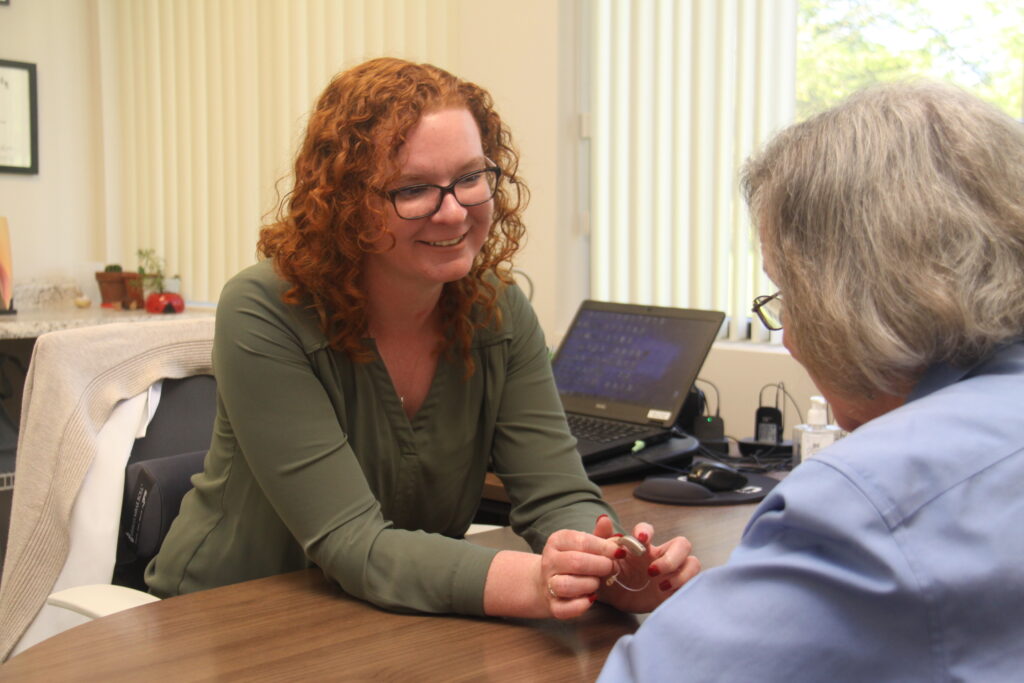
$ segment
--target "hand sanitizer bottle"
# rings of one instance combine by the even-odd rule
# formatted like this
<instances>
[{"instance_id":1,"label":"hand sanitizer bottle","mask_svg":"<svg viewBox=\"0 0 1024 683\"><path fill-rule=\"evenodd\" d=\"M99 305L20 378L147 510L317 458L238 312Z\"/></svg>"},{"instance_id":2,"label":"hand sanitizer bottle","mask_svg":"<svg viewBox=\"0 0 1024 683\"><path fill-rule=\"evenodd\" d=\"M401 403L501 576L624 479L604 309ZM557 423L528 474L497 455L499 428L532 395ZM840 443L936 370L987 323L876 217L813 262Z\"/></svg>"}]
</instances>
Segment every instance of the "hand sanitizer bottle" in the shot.
<instances>
[{"instance_id":1,"label":"hand sanitizer bottle","mask_svg":"<svg viewBox=\"0 0 1024 683\"><path fill-rule=\"evenodd\" d=\"M827 424L827 403L823 396L811 396L811 408L808 412L807 423L798 425L793 428L793 467L830 445L840 438L842 431L838 426Z\"/></svg>"}]
</instances>

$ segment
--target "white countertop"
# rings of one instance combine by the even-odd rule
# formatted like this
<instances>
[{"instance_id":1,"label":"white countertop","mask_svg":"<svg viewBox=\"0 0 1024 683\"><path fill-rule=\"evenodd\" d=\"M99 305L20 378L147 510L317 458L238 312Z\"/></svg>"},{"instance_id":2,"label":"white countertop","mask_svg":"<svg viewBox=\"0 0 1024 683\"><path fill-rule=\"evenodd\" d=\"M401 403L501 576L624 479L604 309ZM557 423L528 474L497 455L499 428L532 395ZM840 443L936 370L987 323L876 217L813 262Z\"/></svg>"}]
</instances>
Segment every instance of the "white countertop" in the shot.
<instances>
[{"instance_id":1,"label":"white countertop","mask_svg":"<svg viewBox=\"0 0 1024 683\"><path fill-rule=\"evenodd\" d=\"M78 308L73 305L51 306L21 311L11 314L0 315L0 339L30 339L52 331L118 322L135 322L147 320L171 319L178 317L199 317L215 315L215 307L210 305L187 304L184 312L175 314L154 314L139 310L117 310L101 307L95 304L88 308Z\"/></svg>"}]
</instances>

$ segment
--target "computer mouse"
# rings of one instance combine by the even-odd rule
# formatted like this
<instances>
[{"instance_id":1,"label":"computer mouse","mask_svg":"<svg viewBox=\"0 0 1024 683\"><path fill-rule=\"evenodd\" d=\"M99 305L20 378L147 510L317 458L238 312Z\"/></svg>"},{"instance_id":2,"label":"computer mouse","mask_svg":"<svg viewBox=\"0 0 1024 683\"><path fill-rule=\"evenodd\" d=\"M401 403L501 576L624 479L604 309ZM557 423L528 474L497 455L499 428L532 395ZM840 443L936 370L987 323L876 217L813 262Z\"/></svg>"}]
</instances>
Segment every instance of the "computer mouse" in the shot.
<instances>
[{"instance_id":1,"label":"computer mouse","mask_svg":"<svg viewBox=\"0 0 1024 683\"><path fill-rule=\"evenodd\" d=\"M672 504L689 503L710 499L714 497L714 493L704 486L687 480L685 474L678 477L648 477L634 489L634 496L641 499L655 502Z\"/></svg>"},{"instance_id":2,"label":"computer mouse","mask_svg":"<svg viewBox=\"0 0 1024 683\"><path fill-rule=\"evenodd\" d=\"M715 492L726 491L731 491L741 488L747 484L747 477L732 467L721 463L710 461L699 461L692 465L687 476L688 481L701 485Z\"/></svg>"}]
</instances>

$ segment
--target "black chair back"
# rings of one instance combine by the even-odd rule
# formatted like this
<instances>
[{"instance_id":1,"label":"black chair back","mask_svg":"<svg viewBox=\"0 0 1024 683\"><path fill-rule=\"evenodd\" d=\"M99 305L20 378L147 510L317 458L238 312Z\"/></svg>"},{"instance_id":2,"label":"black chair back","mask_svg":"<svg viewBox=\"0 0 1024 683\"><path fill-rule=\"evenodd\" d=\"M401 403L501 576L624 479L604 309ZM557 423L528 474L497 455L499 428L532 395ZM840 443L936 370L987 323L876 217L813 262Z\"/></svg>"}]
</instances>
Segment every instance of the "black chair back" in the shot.
<instances>
[{"instance_id":1,"label":"black chair back","mask_svg":"<svg viewBox=\"0 0 1024 683\"><path fill-rule=\"evenodd\" d=\"M147 591L143 576L146 565L157 553L173 519L177 516L183 496L192 488L191 476L203 470L203 461L210 444L216 409L216 383L211 375L194 375L183 379L164 379L159 404L145 436L136 440L127 466L116 562L112 583Z\"/></svg>"}]
</instances>

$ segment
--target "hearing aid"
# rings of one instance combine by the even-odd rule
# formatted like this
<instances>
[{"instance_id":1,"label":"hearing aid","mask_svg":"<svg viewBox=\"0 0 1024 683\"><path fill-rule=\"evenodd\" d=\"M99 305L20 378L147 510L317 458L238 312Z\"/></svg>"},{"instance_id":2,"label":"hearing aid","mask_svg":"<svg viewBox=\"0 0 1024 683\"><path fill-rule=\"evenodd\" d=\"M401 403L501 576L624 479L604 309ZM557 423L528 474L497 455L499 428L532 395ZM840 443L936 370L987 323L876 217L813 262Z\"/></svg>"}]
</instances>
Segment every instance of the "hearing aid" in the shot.
<instances>
[{"instance_id":1,"label":"hearing aid","mask_svg":"<svg viewBox=\"0 0 1024 683\"><path fill-rule=\"evenodd\" d=\"M630 535L626 535L617 537L613 540L620 546L625 548L631 554L636 557L642 556L646 551L646 546L634 536Z\"/></svg>"},{"instance_id":2,"label":"hearing aid","mask_svg":"<svg viewBox=\"0 0 1024 683\"><path fill-rule=\"evenodd\" d=\"M645 554L647 550L646 545L631 535L623 535L613 539L619 546L625 548L633 557L639 557ZM620 572L620 565L616 563L614 572L606 579L605 584L610 587L613 583L618 583L623 589L634 592L640 591L647 587L650 583L649 579L642 585L638 587L631 587L626 585L617 578Z\"/></svg>"}]
</instances>

